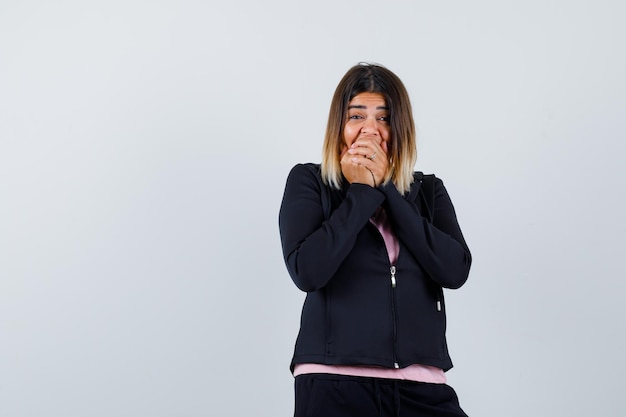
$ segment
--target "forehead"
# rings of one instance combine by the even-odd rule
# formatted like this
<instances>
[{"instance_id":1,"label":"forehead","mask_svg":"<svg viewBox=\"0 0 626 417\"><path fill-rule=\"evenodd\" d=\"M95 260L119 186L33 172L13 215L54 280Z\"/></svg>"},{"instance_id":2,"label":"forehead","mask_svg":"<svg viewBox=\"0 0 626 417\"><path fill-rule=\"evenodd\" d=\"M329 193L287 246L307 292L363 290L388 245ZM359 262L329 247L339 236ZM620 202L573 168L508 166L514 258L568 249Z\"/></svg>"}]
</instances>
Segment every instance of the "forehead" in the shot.
<instances>
[{"instance_id":1,"label":"forehead","mask_svg":"<svg viewBox=\"0 0 626 417\"><path fill-rule=\"evenodd\" d=\"M365 92L355 95L349 103L349 106L360 105L358 106L372 107L376 108L377 107L386 106L385 98L382 94L378 93Z\"/></svg>"}]
</instances>

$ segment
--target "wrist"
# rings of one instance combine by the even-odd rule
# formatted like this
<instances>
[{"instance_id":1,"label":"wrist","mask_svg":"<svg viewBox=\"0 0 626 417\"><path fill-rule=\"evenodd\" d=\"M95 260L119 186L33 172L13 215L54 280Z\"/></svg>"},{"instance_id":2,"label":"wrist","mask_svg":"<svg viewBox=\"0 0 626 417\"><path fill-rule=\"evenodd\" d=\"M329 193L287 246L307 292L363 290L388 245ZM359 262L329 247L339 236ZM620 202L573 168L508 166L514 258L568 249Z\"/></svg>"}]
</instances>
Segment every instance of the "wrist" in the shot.
<instances>
[{"instance_id":1,"label":"wrist","mask_svg":"<svg viewBox=\"0 0 626 417\"><path fill-rule=\"evenodd\" d=\"M375 188L377 187L376 179L375 178L374 173L370 170L368 168L369 173L370 172L372 179L374 189Z\"/></svg>"}]
</instances>

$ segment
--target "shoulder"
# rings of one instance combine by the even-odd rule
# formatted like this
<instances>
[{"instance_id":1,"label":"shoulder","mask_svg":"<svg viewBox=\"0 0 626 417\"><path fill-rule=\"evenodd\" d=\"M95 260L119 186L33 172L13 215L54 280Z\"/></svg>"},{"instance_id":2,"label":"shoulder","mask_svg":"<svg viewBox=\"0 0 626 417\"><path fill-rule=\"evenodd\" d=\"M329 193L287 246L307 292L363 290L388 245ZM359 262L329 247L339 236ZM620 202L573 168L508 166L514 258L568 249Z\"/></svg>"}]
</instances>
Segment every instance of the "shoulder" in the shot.
<instances>
[{"instance_id":1,"label":"shoulder","mask_svg":"<svg viewBox=\"0 0 626 417\"><path fill-rule=\"evenodd\" d=\"M414 177L414 182L424 184L424 183L428 184L432 184L436 186L443 186L443 183L442 179L438 177L434 174L426 174L421 171L414 171L413 175Z\"/></svg>"},{"instance_id":2,"label":"shoulder","mask_svg":"<svg viewBox=\"0 0 626 417\"><path fill-rule=\"evenodd\" d=\"M314 186L318 189L322 184L320 164L308 163L298 163L291 168L287 178L287 186L302 185Z\"/></svg>"},{"instance_id":3,"label":"shoulder","mask_svg":"<svg viewBox=\"0 0 626 417\"><path fill-rule=\"evenodd\" d=\"M433 174L425 174L420 171L414 171L414 182L412 186L412 191L411 195L414 196L419 190L423 194L430 197L432 199L437 199L443 195L448 195L442 179Z\"/></svg>"},{"instance_id":4,"label":"shoulder","mask_svg":"<svg viewBox=\"0 0 626 417\"><path fill-rule=\"evenodd\" d=\"M288 181L299 180L321 180L321 171L320 164L310 163L298 163L292 167L289 173L288 177Z\"/></svg>"},{"instance_id":5,"label":"shoulder","mask_svg":"<svg viewBox=\"0 0 626 417\"><path fill-rule=\"evenodd\" d=\"M290 171L290 175L294 174L297 175L320 175L321 169L321 165L313 163L298 163L292 167Z\"/></svg>"}]
</instances>

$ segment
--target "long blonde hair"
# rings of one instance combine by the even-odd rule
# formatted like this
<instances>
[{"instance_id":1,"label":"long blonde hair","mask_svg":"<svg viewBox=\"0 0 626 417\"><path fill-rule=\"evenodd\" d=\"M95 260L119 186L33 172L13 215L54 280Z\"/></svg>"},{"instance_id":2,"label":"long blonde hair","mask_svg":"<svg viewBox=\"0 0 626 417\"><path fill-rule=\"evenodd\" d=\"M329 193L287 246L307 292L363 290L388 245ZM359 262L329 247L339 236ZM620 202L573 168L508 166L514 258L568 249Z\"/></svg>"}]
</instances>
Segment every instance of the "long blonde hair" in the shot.
<instances>
[{"instance_id":1,"label":"long blonde hair","mask_svg":"<svg viewBox=\"0 0 626 417\"><path fill-rule=\"evenodd\" d=\"M343 132L347 116L349 102L357 95L363 93L378 93L384 96L389 111L391 134L388 151L390 160L389 170L383 183L393 182L397 189L402 193L408 192L413 181L413 171L417 156L417 150L415 136L415 127L408 93L403 83L393 72L378 64L361 63L350 68L339 83L334 93L331 103L323 147L321 170L322 178L325 183L336 189L340 189L343 177L340 164L340 156L342 148L345 142Z\"/></svg>"}]
</instances>

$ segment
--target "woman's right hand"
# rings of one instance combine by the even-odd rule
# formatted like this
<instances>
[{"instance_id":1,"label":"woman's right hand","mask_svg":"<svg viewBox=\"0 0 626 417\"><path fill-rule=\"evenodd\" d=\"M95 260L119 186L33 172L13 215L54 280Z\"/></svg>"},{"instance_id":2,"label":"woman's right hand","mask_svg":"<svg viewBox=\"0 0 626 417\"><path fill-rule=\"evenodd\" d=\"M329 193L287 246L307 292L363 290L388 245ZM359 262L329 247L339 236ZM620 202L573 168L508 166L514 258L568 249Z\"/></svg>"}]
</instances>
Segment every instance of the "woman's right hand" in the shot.
<instances>
[{"instance_id":1,"label":"woman's right hand","mask_svg":"<svg viewBox=\"0 0 626 417\"><path fill-rule=\"evenodd\" d=\"M348 153L348 148L344 147L341 154L340 162L341 168L343 175L349 183L360 183L367 184L374 187L372 175L364 166L356 164L353 160L354 156Z\"/></svg>"}]
</instances>

